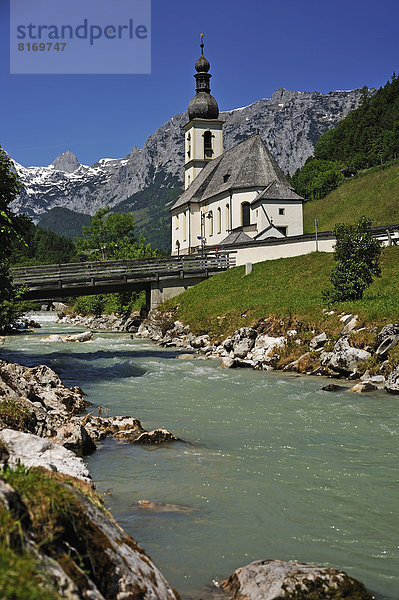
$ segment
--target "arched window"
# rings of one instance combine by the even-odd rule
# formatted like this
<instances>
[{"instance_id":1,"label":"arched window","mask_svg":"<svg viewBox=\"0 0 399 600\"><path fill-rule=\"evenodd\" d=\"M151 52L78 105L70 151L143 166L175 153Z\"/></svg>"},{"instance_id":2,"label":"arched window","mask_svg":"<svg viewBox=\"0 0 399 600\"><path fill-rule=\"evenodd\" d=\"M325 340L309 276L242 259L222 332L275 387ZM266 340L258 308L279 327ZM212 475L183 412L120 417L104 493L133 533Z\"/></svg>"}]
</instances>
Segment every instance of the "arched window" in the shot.
<instances>
[{"instance_id":1,"label":"arched window","mask_svg":"<svg viewBox=\"0 0 399 600\"><path fill-rule=\"evenodd\" d=\"M217 233L221 233L221 226L222 228L221 221L222 221L221 216L221 209L222 208L218 207L217 212Z\"/></svg>"},{"instance_id":2,"label":"arched window","mask_svg":"<svg viewBox=\"0 0 399 600\"><path fill-rule=\"evenodd\" d=\"M186 241L187 237L187 216L185 211L183 214L183 241Z\"/></svg>"},{"instance_id":3,"label":"arched window","mask_svg":"<svg viewBox=\"0 0 399 600\"><path fill-rule=\"evenodd\" d=\"M176 215L175 218L175 229L179 229L179 215Z\"/></svg>"},{"instance_id":4,"label":"arched window","mask_svg":"<svg viewBox=\"0 0 399 600\"><path fill-rule=\"evenodd\" d=\"M242 226L249 226L250 224L250 206L249 202L245 202L241 204L242 216Z\"/></svg>"},{"instance_id":5,"label":"arched window","mask_svg":"<svg viewBox=\"0 0 399 600\"><path fill-rule=\"evenodd\" d=\"M204 140L204 158L212 158L213 153L212 144L212 135L211 131L207 130L209 131L205 131L203 136Z\"/></svg>"},{"instance_id":6,"label":"arched window","mask_svg":"<svg viewBox=\"0 0 399 600\"><path fill-rule=\"evenodd\" d=\"M189 159L191 156L191 137L190 132L187 137L187 153Z\"/></svg>"},{"instance_id":7,"label":"arched window","mask_svg":"<svg viewBox=\"0 0 399 600\"><path fill-rule=\"evenodd\" d=\"M225 215L226 221L225 228L227 232L230 228L230 209L229 204L226 204L226 210Z\"/></svg>"},{"instance_id":8,"label":"arched window","mask_svg":"<svg viewBox=\"0 0 399 600\"><path fill-rule=\"evenodd\" d=\"M212 236L214 232L213 217L213 213L214 212L210 211L207 216L209 220L209 236Z\"/></svg>"}]
</instances>

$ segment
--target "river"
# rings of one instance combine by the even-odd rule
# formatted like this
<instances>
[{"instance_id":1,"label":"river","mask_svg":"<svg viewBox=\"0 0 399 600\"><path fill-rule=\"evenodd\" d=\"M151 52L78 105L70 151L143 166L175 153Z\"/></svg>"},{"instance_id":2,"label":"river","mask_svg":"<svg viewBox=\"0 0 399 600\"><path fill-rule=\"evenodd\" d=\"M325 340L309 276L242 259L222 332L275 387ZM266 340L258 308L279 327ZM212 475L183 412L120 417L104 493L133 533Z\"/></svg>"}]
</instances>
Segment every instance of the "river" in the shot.
<instances>
[{"instance_id":1,"label":"river","mask_svg":"<svg viewBox=\"0 0 399 600\"><path fill-rule=\"evenodd\" d=\"M326 380L281 373L246 370L221 370L215 360L176 360L179 351L162 349L152 343L116 333L97 333L92 344L52 344L39 341L46 335L80 330L53 322L54 315L41 315L42 328L36 333L11 337L1 351L1 357L31 366L45 362L59 374L66 385L81 385L95 407L101 405L103 414L130 415L140 419L146 429L164 426L187 442L156 447L135 446L109 439L86 461L100 493L104 493L107 505L120 524L144 547L168 580L186 598L203 598L205 585L230 575L234 569L253 560L273 558L320 563L345 570L383 598L399 599L399 515L398 472L399 398L380 392L364 395L320 391ZM175 510L154 511L139 506L140 499L176 505Z\"/></svg>"}]
</instances>

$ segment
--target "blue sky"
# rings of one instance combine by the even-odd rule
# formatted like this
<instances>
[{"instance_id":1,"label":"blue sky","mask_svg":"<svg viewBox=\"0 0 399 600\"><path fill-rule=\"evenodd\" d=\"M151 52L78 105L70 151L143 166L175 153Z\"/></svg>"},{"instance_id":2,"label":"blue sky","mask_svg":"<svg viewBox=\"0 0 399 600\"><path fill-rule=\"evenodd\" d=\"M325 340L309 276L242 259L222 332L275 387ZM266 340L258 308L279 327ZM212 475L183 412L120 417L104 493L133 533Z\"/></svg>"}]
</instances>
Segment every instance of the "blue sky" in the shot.
<instances>
[{"instance_id":1,"label":"blue sky","mask_svg":"<svg viewBox=\"0 0 399 600\"><path fill-rule=\"evenodd\" d=\"M398 24L399 20L399 1L395 0L224 0L208 1L152 0L152 75L9 75L9 0L0 0L0 143L17 161L26 166L49 164L61 151L72 150L82 164L91 164L103 157L121 157L127 155L133 145L142 147L147 137L174 114L184 111L194 93L194 63L199 55L199 32L206 33L205 55L211 61L212 91L222 110L245 106L260 98L269 97L278 88L327 92L337 89L351 89L365 85L376 88L384 84L394 71L399 72Z\"/></svg>"}]
</instances>

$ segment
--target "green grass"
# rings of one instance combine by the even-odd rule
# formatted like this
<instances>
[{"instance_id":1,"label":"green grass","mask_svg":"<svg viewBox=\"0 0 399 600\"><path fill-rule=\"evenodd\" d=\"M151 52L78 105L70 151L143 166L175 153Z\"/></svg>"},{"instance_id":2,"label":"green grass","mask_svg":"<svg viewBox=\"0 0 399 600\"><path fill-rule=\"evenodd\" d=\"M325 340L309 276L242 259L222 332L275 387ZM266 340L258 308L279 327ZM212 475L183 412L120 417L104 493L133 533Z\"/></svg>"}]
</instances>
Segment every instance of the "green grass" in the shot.
<instances>
[{"instance_id":1,"label":"green grass","mask_svg":"<svg viewBox=\"0 0 399 600\"><path fill-rule=\"evenodd\" d=\"M329 276L333 261L333 254L313 253L309 255L263 262L255 264L251 274L244 276L244 267L238 267L217 275L195 286L164 304L162 308L174 310L174 318L189 324L194 332L199 334L208 332L215 338L222 338L242 326L255 326L260 320L270 317L274 317L273 334L280 334L290 328L294 328L303 332L313 330L336 334L343 327L336 315L343 311L358 314L361 321L370 325L379 326L399 319L399 248L391 247L383 251L381 262L382 268L382 277L376 280L366 292L364 298L359 301L342 303L333 307L337 313L329 317L321 311L327 306L322 302L321 294L323 290L329 287Z\"/></svg>"},{"instance_id":2,"label":"green grass","mask_svg":"<svg viewBox=\"0 0 399 600\"><path fill-rule=\"evenodd\" d=\"M357 221L363 214L372 219L374 226L393 224L399 224L399 162L386 168L376 170L370 173L365 174L346 181L324 198L306 203L304 207L304 233L314 232L314 219L319 218L319 231L325 231L332 230L337 222L353 223Z\"/></svg>"}]
</instances>

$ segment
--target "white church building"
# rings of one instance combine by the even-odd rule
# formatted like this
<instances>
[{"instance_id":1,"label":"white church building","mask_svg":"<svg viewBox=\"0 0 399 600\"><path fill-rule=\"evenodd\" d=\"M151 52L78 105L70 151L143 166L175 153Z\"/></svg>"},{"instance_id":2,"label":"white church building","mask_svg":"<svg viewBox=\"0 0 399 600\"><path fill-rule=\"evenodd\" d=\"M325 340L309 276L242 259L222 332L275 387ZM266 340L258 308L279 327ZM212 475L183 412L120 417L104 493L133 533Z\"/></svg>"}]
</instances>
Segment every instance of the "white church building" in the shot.
<instances>
[{"instance_id":1,"label":"white church building","mask_svg":"<svg viewBox=\"0 0 399 600\"><path fill-rule=\"evenodd\" d=\"M172 254L186 254L196 252L204 246L232 247L237 244L303 235L303 198L296 194L260 136L254 135L223 153L223 122L219 117L218 103L210 94L210 64L203 54L203 40L201 40L201 55L195 64L196 94L190 102L188 108L189 122L184 126L185 136L185 189L172 208Z\"/></svg>"}]
</instances>

